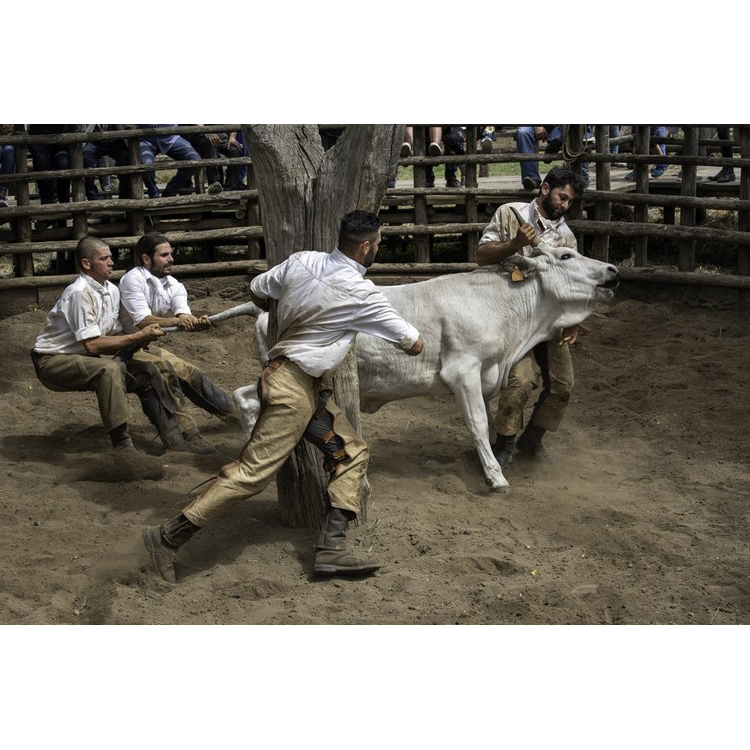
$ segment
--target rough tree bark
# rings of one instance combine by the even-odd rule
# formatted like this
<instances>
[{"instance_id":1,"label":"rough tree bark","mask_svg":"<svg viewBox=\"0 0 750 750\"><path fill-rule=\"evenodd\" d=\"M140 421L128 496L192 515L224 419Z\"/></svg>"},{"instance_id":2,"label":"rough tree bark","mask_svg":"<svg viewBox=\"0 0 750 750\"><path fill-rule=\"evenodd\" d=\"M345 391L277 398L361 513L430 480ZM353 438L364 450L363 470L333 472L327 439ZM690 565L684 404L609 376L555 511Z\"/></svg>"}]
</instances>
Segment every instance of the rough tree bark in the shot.
<instances>
[{"instance_id":1,"label":"rough tree bark","mask_svg":"<svg viewBox=\"0 0 750 750\"><path fill-rule=\"evenodd\" d=\"M351 210L360 209L378 213L390 176L394 174L404 134L404 125L348 125L333 147L324 153L317 125L242 125L258 186L261 218L269 267L277 264L296 252L304 250L331 251L336 245L341 217ZM285 524L316 529L321 525L327 481L319 451L302 441L277 477L280 515ZM358 381L353 347L334 380L335 399L355 428L360 429ZM276 333L274 307L272 308L269 330L269 345L274 342ZM364 519L369 485L365 483L362 501Z\"/></svg>"}]
</instances>

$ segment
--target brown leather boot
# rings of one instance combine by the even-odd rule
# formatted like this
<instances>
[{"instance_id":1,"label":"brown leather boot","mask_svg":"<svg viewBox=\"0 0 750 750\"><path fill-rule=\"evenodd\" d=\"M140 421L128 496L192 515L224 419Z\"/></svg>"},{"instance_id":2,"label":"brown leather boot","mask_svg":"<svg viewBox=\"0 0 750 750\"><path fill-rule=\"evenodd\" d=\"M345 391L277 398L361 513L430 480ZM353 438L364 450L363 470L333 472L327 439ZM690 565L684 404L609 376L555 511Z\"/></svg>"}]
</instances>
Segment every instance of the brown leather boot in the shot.
<instances>
[{"instance_id":1,"label":"brown leather boot","mask_svg":"<svg viewBox=\"0 0 750 750\"><path fill-rule=\"evenodd\" d=\"M181 513L175 517L165 522L160 526L143 527L142 532L143 541L150 554L152 562L163 579L171 583L176 583L176 575L174 567L177 556L177 549L190 539L200 528Z\"/></svg>"},{"instance_id":2,"label":"brown leather boot","mask_svg":"<svg viewBox=\"0 0 750 750\"><path fill-rule=\"evenodd\" d=\"M316 554L314 566L314 572L319 575L333 576L338 575L364 575L369 574L379 569L380 565L371 560L357 558L347 549L345 534L349 520L354 520L356 514L352 511L330 507L326 517L325 525L321 531L316 547Z\"/></svg>"}]
</instances>

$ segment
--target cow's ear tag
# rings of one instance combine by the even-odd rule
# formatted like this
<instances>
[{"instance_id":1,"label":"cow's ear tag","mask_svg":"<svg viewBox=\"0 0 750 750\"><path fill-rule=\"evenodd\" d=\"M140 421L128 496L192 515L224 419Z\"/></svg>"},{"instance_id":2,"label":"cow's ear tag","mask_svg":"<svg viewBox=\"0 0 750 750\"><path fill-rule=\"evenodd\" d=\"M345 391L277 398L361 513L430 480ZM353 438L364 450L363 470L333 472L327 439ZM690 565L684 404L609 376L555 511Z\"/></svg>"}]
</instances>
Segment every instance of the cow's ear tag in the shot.
<instances>
[{"instance_id":1,"label":"cow's ear tag","mask_svg":"<svg viewBox=\"0 0 750 750\"><path fill-rule=\"evenodd\" d=\"M523 281L524 278L523 274L518 266L514 266L514 268L511 275L512 281L516 282Z\"/></svg>"}]
</instances>

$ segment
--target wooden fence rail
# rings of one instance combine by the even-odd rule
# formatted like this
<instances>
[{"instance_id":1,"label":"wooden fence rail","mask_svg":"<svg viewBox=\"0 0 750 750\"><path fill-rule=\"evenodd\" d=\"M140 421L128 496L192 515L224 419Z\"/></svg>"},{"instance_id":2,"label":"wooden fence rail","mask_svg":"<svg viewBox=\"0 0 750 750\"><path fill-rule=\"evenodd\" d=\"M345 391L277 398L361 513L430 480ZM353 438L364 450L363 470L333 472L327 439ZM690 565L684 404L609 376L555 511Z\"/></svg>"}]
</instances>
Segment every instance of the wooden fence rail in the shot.
<instances>
[{"instance_id":1,"label":"wooden fence rail","mask_svg":"<svg viewBox=\"0 0 750 750\"><path fill-rule=\"evenodd\" d=\"M93 233L106 238L113 252L129 251L145 231L160 231L177 247L201 247L208 262L214 261L214 248L228 246L251 262L263 260L263 248L257 189L252 184L252 161L247 157L181 161L158 157L153 164L140 164L139 139L176 133L184 135L238 131L241 125L208 125L139 129L131 127L115 131L45 135L19 133L0 137L0 142L16 147L16 173L2 176L2 183L10 185L16 201L0 211L0 256L11 256L14 286L36 278L34 260L55 259L53 277L64 278L71 269L71 255L80 236ZM717 140L705 136L719 126L683 125L683 137L650 138L649 126L635 125L630 134L609 139L609 125L593 125L593 143L584 144L583 126L567 126L564 153L571 155L568 164L577 173L587 161L594 185L569 213L569 224L588 253L606 260L611 237L631 238L636 266L648 266L648 238L673 241L678 249L679 269L687 274L696 270L695 242L736 245L738 276L750 276L750 126L734 126L734 140ZM407 237L413 245L413 260L419 265L434 261L435 237L449 235L462 237L466 263L472 264L480 235L496 207L508 201L530 201L535 194L522 188L519 175L505 175L507 165L536 161L542 170L561 162L561 154L518 154L513 126L497 127L493 153L479 153L480 125L466 126L465 153L426 157L425 126L414 126L413 155L398 161L406 177L386 192L381 213L384 237ZM147 173L243 164L249 171L248 189L210 195L197 183L194 193L172 197L145 198L142 177ZM82 157L84 143L126 140L130 155L128 165L84 168ZM132 177L133 198L86 200L84 179L103 176ZM70 168L43 172L31 170L27 150L31 144L66 145L71 156ZM72 202L40 205L35 187L39 179L71 179ZM465 185L457 188L427 186L428 169L443 165L459 165ZM719 169L729 166L740 172L735 183L721 184L698 179L698 169ZM682 171L682 179L649 180L649 167L656 164L677 165ZM728 229L700 226L708 211L719 211L732 218ZM627 185L614 178L611 164L624 161L632 165L636 179ZM632 220L612 219L615 209L632 209ZM666 144L666 156L648 153L655 142ZM651 209L662 209L665 223L655 223ZM732 147L733 157L714 155L721 147ZM616 144L622 149L617 155L609 151Z\"/></svg>"}]
</instances>

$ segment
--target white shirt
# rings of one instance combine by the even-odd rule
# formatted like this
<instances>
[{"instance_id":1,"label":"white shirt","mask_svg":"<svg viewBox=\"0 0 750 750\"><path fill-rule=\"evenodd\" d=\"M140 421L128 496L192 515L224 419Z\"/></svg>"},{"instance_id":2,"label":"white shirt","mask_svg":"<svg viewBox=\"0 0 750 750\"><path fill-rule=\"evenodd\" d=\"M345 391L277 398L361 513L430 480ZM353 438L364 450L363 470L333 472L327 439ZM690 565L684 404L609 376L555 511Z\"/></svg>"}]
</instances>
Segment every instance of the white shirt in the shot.
<instances>
[{"instance_id":1,"label":"white shirt","mask_svg":"<svg viewBox=\"0 0 750 750\"><path fill-rule=\"evenodd\" d=\"M366 268L336 249L330 253L307 251L295 253L285 261L253 279L251 288L256 297L277 299L278 342L269 353L269 357L286 356L312 377L331 376L342 362L358 332L376 336L396 344L403 349L410 349L419 338L418 330L398 315L382 292L370 281L363 278Z\"/></svg>"},{"instance_id":2,"label":"white shirt","mask_svg":"<svg viewBox=\"0 0 750 750\"><path fill-rule=\"evenodd\" d=\"M510 207L516 208L523 219L532 225L537 233L544 242L554 247L569 247L577 250L577 244L575 236L567 225L563 216L558 219L547 219L539 213L537 198L529 203L516 203L504 204L497 209L490 223L485 229L479 241L479 245L493 241L507 241L512 239L516 236L519 224ZM525 246L522 254L529 256L532 251L531 246Z\"/></svg>"},{"instance_id":3,"label":"white shirt","mask_svg":"<svg viewBox=\"0 0 750 750\"><path fill-rule=\"evenodd\" d=\"M34 345L35 352L50 354L87 354L82 341L104 335L114 335L122 331L118 316L120 295L117 287L108 281L101 285L83 272L75 281L67 287L48 315L46 325L39 333Z\"/></svg>"},{"instance_id":4,"label":"white shirt","mask_svg":"<svg viewBox=\"0 0 750 750\"><path fill-rule=\"evenodd\" d=\"M136 266L123 275L119 283L121 300L120 321L126 333L138 331L138 325L147 317L151 315L158 317L173 317L179 314L191 314L186 287L171 276L158 278L143 266Z\"/></svg>"}]
</instances>

